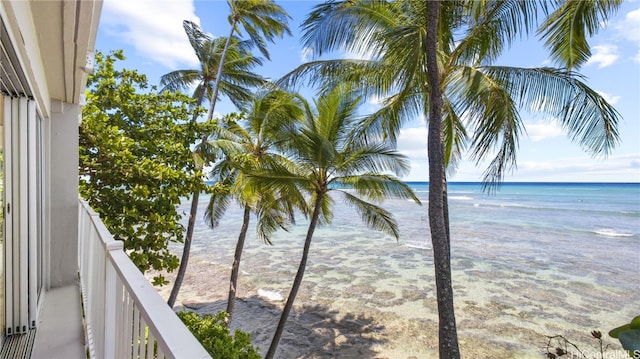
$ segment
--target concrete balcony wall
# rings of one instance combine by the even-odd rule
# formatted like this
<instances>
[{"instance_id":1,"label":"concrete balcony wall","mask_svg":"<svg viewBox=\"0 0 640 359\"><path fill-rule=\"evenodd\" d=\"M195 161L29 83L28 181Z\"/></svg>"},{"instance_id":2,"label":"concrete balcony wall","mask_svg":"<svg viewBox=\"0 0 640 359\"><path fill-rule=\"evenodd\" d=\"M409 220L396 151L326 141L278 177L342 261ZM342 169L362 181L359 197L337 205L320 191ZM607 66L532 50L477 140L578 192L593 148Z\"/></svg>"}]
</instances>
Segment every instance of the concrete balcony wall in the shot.
<instances>
[{"instance_id":1,"label":"concrete balcony wall","mask_svg":"<svg viewBox=\"0 0 640 359\"><path fill-rule=\"evenodd\" d=\"M50 140L50 162L49 166L50 180L49 202L50 226L48 250L49 274L49 286L53 288L63 286L77 282L77 272L78 264L77 260L78 246L78 229L77 222L78 204L77 197L79 180L77 175L79 158L78 153L78 122L80 109L78 105L55 101L52 105L52 110Z\"/></svg>"}]
</instances>

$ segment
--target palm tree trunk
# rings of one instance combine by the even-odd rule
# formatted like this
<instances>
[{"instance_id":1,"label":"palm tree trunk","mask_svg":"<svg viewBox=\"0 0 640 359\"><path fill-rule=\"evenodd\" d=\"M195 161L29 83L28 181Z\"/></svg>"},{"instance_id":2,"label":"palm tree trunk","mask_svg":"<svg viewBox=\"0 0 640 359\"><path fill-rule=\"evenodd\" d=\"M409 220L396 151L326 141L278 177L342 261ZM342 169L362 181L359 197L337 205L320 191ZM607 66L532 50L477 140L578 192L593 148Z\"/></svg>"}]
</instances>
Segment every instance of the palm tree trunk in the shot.
<instances>
[{"instance_id":1,"label":"palm tree trunk","mask_svg":"<svg viewBox=\"0 0 640 359\"><path fill-rule=\"evenodd\" d=\"M185 275L188 262L195 222L200 192L193 192L189 219L188 223L187 232L185 236L182 259L181 258L179 269L171 292L167 303L172 308L173 308Z\"/></svg>"},{"instance_id":2,"label":"palm tree trunk","mask_svg":"<svg viewBox=\"0 0 640 359\"><path fill-rule=\"evenodd\" d=\"M180 262L179 268L167 303L172 308L173 308L183 281L190 255L190 250L197 212L197 208L199 199L199 192L194 192L192 195L192 200L190 210L190 215L184 241L183 252ZM196 106L200 107L204 96L204 92L197 98ZM195 123L197 119L197 115L195 114L190 122ZM196 172L200 169L196 168Z\"/></svg>"},{"instance_id":3,"label":"palm tree trunk","mask_svg":"<svg viewBox=\"0 0 640 359\"><path fill-rule=\"evenodd\" d=\"M449 212L448 201L448 182L446 176L446 170L445 168L445 173L443 181L443 208L444 214L445 228L447 240L449 246L447 250L448 250L450 254L450 241L451 243L450 228Z\"/></svg>"},{"instance_id":4,"label":"palm tree trunk","mask_svg":"<svg viewBox=\"0 0 640 359\"><path fill-rule=\"evenodd\" d=\"M189 257L193 231L194 231L195 220L197 213L197 208L199 193L193 193L190 214L187 231L184 242L183 254L178 272L168 301L168 305L173 308L179 291L185 275ZM216 100L221 80L221 76L227 52L230 45L230 40L234 30L235 22L231 29L230 35L226 42L225 47L221 56L220 62L216 76L216 80L210 101L210 105L207 117L207 122L212 119L216 103ZM205 134L200 141L203 142L207 140L207 136ZM200 105L202 101L202 97L198 99L198 105ZM204 96L204 92L201 96Z\"/></svg>"},{"instance_id":5,"label":"palm tree trunk","mask_svg":"<svg viewBox=\"0 0 640 359\"><path fill-rule=\"evenodd\" d=\"M226 57L235 28L237 21L236 19L231 27L231 30L227 39L225 46L221 55L220 61L216 75L216 81L215 81L210 100L210 106L209 111L207 117L208 121L212 119L220 86L224 63L226 59Z\"/></svg>"},{"instance_id":6,"label":"palm tree trunk","mask_svg":"<svg viewBox=\"0 0 640 359\"><path fill-rule=\"evenodd\" d=\"M454 310L453 293L451 278L450 249L446 225L445 206L445 185L444 152L442 135L442 95L440 87L440 78L437 61L437 35L440 1L427 1L427 19L429 26L427 32L426 45L427 63L429 87L429 120L428 143L429 171L429 219L434 257L435 276L439 318L439 359L459 359L460 357Z\"/></svg>"},{"instance_id":7,"label":"palm tree trunk","mask_svg":"<svg viewBox=\"0 0 640 359\"><path fill-rule=\"evenodd\" d=\"M264 359L271 359L274 357L286 323L294 302L296 296L302 281L306 265L311 242L314 231L318 221L324 194L322 193L317 193L314 209L306 237L302 256L297 273L292 286L291 290L284 308L273 338L268 351Z\"/></svg>"},{"instance_id":8,"label":"palm tree trunk","mask_svg":"<svg viewBox=\"0 0 640 359\"><path fill-rule=\"evenodd\" d=\"M229 314L226 320L228 326L231 322L237 290L237 283L239 272L239 268L244 245L249 224L251 209L247 204L244 209L243 220L242 226L236 246L231 272L230 285L226 312Z\"/></svg>"}]
</instances>

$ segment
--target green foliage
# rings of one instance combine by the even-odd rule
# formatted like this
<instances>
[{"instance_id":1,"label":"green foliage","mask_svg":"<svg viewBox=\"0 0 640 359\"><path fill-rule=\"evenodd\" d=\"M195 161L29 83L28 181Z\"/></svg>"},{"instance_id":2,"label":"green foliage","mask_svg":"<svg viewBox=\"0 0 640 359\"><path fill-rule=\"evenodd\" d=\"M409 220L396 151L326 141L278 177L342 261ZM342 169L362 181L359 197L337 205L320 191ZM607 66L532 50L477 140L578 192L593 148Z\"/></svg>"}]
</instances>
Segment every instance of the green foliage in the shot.
<instances>
[{"instance_id":1,"label":"green foliage","mask_svg":"<svg viewBox=\"0 0 640 359\"><path fill-rule=\"evenodd\" d=\"M635 358L640 356L640 316L636 316L630 323L623 325L612 330L609 333L610 336L619 340L621 344L624 349L629 351L630 356Z\"/></svg>"},{"instance_id":2,"label":"green foliage","mask_svg":"<svg viewBox=\"0 0 640 359\"><path fill-rule=\"evenodd\" d=\"M178 313L179 317L190 330L212 357L218 359L259 359L261 358L256 349L251 343L251 335L237 329L232 336L225 323L227 312L220 312L215 315L206 314L202 317L192 312L183 311Z\"/></svg>"},{"instance_id":3,"label":"green foliage","mask_svg":"<svg viewBox=\"0 0 640 359\"><path fill-rule=\"evenodd\" d=\"M115 64L117 60L125 60L121 50L107 55L96 52L96 70L88 79L86 104L83 108L80 130L80 193L101 216L103 221L116 240L124 241L125 249L136 266L143 272L151 269L171 271L178 266L178 258L168 250L169 241L181 241L184 229L180 222L182 215L176 209L182 198L195 191L204 190L201 171L196 168L190 146L213 126L189 120L200 110L191 105L193 100L184 94L165 91L158 94L156 87L148 85L145 76L133 70L117 70ZM153 281L155 285L168 283L160 274Z\"/></svg>"}]
</instances>

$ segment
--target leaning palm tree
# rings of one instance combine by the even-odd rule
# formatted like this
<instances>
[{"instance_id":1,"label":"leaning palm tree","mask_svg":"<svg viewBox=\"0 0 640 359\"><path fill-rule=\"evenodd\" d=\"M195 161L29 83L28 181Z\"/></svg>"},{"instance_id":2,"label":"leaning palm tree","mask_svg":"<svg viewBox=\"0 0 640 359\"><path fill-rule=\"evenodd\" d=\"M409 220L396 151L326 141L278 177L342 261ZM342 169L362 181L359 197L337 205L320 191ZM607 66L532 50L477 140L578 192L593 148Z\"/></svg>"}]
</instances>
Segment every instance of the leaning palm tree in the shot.
<instances>
[{"instance_id":1,"label":"leaning palm tree","mask_svg":"<svg viewBox=\"0 0 640 359\"><path fill-rule=\"evenodd\" d=\"M196 87L192 96L196 99L196 105L201 106L204 101L209 98L208 94L212 93L212 81L220 80L219 88L237 107L242 108L252 98L251 88L262 85L265 81L263 77L250 71L263 63L261 59L252 55L248 47L248 43L233 39L229 41L225 38L212 38L208 35L196 24L185 20L183 24L187 35L199 61L199 68L173 71L160 77L163 90L175 91L188 89L192 86ZM192 195L189 219L184 240L183 252L180 264L168 302L171 307L175 304L187 267L197 211L200 192L196 191ZM208 133L204 133L201 140L194 149L194 156L197 171L202 171L206 161L211 159L213 150L206 140ZM223 63L221 54L225 44L230 44L227 53L227 60ZM222 75L218 76L220 65L224 65ZM211 122L213 117L209 116L206 122ZM193 116L192 122L197 121L197 116Z\"/></svg>"},{"instance_id":2,"label":"leaning palm tree","mask_svg":"<svg viewBox=\"0 0 640 359\"><path fill-rule=\"evenodd\" d=\"M248 108L241 124L232 120L224 121L224 128L220 129L216 140L211 141L211 145L220 149L224 155L213 167L211 178L217 182L205 214L205 219L211 228L216 228L233 199L243 207L243 221L235 250L231 273L227 306L227 323L231 323L237 290L237 285L241 258L252 211L258 219L257 237L270 244L270 235L278 228L286 229L285 224L293 219L293 208L285 197L279 197L278 191L257 187L245 173L250 173L277 163L281 166L293 166L278 150L278 144L285 140L282 135L288 132L283 129L294 126L303 113L299 97L279 90L267 90L257 95Z\"/></svg>"},{"instance_id":3,"label":"leaning palm tree","mask_svg":"<svg viewBox=\"0 0 640 359\"><path fill-rule=\"evenodd\" d=\"M439 349L441 358L459 358L453 305L450 262L450 241L444 167L453 168L466 149L477 162L490 158L484 177L485 188L494 189L515 165L518 140L524 129L519 109L543 113L558 119L570 136L594 154L605 154L616 144L619 115L603 98L585 84L579 75L571 71L587 59L586 33L592 33L617 7L619 1L568 2L540 3L528 1L475 1L427 2L420 0L394 1L330 1L315 7L303 24L305 45L316 57L332 51L360 54L361 59L321 60L302 65L284 78L280 83L293 84L305 78L326 88L345 82L359 86L365 95L383 98L381 108L370 116L363 127L363 135L384 135L394 143L403 123L421 116L429 119L429 214L439 312ZM517 68L492 65L516 35L534 31L541 16L543 21L537 31L546 40L553 56L564 68Z\"/></svg>"},{"instance_id":4,"label":"leaning palm tree","mask_svg":"<svg viewBox=\"0 0 640 359\"><path fill-rule=\"evenodd\" d=\"M248 45L257 47L268 60L270 55L266 49L266 41L272 42L275 37L281 37L284 33L291 34L286 22L289 16L281 7L268 0L227 0L231 11L228 19L231 26L230 32L223 47L217 64L206 62L200 56L202 44L208 42L207 35L195 24L185 21L185 28L191 44L199 58L203 69L208 73L217 68L212 77L207 77L205 84L207 89L211 80L216 79L210 92L206 92L209 96L209 108L206 121L212 120L219 93L223 90L222 83L231 49L235 33L239 33L239 23L249 35ZM188 253L187 240L190 245L196 216L199 193L193 193L189 220L183 253L183 259L188 259ZM181 263L174 287L168 301L169 305L173 308L186 268L186 263ZM205 134L200 144L203 152L208 152L207 143ZM200 96L204 96L205 92L201 91ZM202 168L204 163L200 161Z\"/></svg>"},{"instance_id":5,"label":"leaning palm tree","mask_svg":"<svg viewBox=\"0 0 640 359\"><path fill-rule=\"evenodd\" d=\"M262 86L265 81L264 77L251 71L264 63L260 57L254 56L251 52L251 43L247 41L242 41L236 37L229 39L225 37L213 38L195 23L186 20L182 22L185 31L199 62L199 68L172 71L162 76L160 82L163 90L176 91L193 89L193 97L196 101L197 107L209 100L213 90L213 85L218 78L217 74L221 73L219 87L219 92L226 95L236 107L241 109L251 101L253 94L251 88ZM223 61L222 54L224 47L228 46L226 57ZM220 72L220 65L224 66Z\"/></svg>"},{"instance_id":6,"label":"leaning palm tree","mask_svg":"<svg viewBox=\"0 0 640 359\"><path fill-rule=\"evenodd\" d=\"M392 214L367 200L378 201L391 197L410 199L418 203L418 199L409 187L390 173L398 175L407 173L409 166L407 158L396 152L386 143L379 138L364 139L353 135L360 123L356 113L360 99L350 90L343 88L337 88L330 92L326 93L315 102L315 111L307 106L301 125L290 133L289 140L285 145L284 150L295 159L296 167L271 166L265 171L252 174L256 181L270 188L278 188L281 193L293 194L303 192L311 199L310 208L310 221L299 266L266 358L273 358L303 278L308 258L310 246L316 226L320 223L327 223L331 221L333 200L329 193L340 191L345 202L359 212L366 225L398 238L399 231Z\"/></svg>"}]
</instances>

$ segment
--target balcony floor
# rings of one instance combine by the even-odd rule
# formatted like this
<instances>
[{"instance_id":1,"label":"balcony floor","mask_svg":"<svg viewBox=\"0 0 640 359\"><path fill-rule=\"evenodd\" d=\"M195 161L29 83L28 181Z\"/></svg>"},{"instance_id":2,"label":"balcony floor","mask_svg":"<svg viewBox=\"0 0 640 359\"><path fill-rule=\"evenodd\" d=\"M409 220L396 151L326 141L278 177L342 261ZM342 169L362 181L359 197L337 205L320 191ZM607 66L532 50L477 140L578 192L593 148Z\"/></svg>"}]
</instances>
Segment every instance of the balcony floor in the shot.
<instances>
[{"instance_id":1,"label":"balcony floor","mask_svg":"<svg viewBox=\"0 0 640 359\"><path fill-rule=\"evenodd\" d=\"M49 290L45 295L44 303L37 328L35 341L31 358L35 359L44 358L86 359L85 351L79 286L75 282L74 284Z\"/></svg>"}]
</instances>

